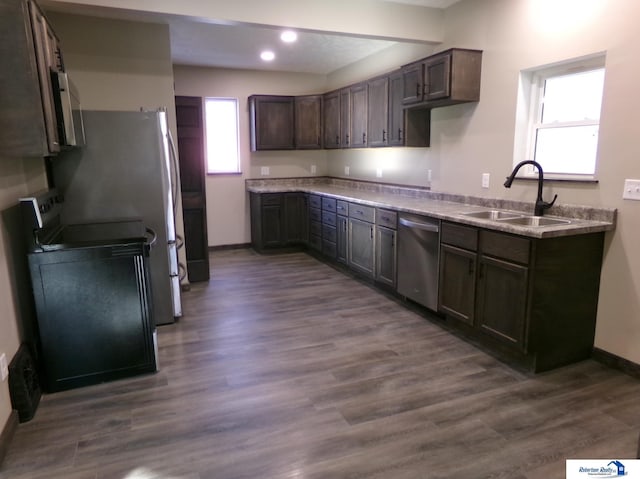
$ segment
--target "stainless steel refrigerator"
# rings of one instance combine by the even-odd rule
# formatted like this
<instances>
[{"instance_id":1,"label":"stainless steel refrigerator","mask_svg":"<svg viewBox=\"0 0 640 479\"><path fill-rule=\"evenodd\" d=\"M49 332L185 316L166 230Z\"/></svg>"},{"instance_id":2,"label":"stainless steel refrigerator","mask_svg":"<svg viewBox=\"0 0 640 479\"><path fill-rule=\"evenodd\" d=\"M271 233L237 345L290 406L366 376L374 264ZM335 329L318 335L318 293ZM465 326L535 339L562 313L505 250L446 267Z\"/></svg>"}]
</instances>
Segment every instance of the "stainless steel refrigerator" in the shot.
<instances>
[{"instance_id":1,"label":"stainless steel refrigerator","mask_svg":"<svg viewBox=\"0 0 640 479\"><path fill-rule=\"evenodd\" d=\"M55 185L65 198L61 218L63 223L70 224L127 218L138 218L157 234L157 240L150 253L150 269L152 296L152 314L156 325L169 324L182 315L180 291L180 279L181 267L178 262L178 239L175 228L175 200L177 196L178 176L175 151L167 124L166 111L82 111L86 137L86 147L63 152L51 161L51 172Z\"/></svg>"}]
</instances>

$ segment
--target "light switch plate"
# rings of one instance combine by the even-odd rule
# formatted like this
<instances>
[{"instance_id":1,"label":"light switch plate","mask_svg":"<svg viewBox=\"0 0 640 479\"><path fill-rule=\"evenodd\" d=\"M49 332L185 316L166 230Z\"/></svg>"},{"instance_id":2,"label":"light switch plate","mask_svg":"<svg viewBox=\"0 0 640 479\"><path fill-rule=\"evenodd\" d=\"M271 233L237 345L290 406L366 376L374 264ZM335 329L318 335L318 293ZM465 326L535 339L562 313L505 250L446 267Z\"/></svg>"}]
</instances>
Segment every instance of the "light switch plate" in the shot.
<instances>
[{"instance_id":1,"label":"light switch plate","mask_svg":"<svg viewBox=\"0 0 640 479\"><path fill-rule=\"evenodd\" d=\"M381 168L377 168L376 171L376 176L377 178L381 178L383 175L383 170Z\"/></svg>"},{"instance_id":2,"label":"light switch plate","mask_svg":"<svg viewBox=\"0 0 640 479\"><path fill-rule=\"evenodd\" d=\"M5 381L7 378L9 373L8 368L6 354L4 353L0 355L0 375L1 381Z\"/></svg>"},{"instance_id":3,"label":"light switch plate","mask_svg":"<svg viewBox=\"0 0 640 479\"><path fill-rule=\"evenodd\" d=\"M626 179L624 184L623 199L636 200L640 200L640 180L634 179Z\"/></svg>"},{"instance_id":4,"label":"light switch plate","mask_svg":"<svg viewBox=\"0 0 640 479\"><path fill-rule=\"evenodd\" d=\"M317 169L316 165L311 165L310 169L310 173L312 174L316 174L317 173Z\"/></svg>"},{"instance_id":5,"label":"light switch plate","mask_svg":"<svg viewBox=\"0 0 640 479\"><path fill-rule=\"evenodd\" d=\"M483 173L482 176L482 188L489 188L490 178L490 174L488 173Z\"/></svg>"},{"instance_id":6,"label":"light switch plate","mask_svg":"<svg viewBox=\"0 0 640 479\"><path fill-rule=\"evenodd\" d=\"M344 172L346 176L350 175L350 168L349 166L345 166L344 168Z\"/></svg>"},{"instance_id":7,"label":"light switch plate","mask_svg":"<svg viewBox=\"0 0 640 479\"><path fill-rule=\"evenodd\" d=\"M261 167L261 175L264 176L268 176L270 173L270 168L266 166L262 166L264 167Z\"/></svg>"}]
</instances>

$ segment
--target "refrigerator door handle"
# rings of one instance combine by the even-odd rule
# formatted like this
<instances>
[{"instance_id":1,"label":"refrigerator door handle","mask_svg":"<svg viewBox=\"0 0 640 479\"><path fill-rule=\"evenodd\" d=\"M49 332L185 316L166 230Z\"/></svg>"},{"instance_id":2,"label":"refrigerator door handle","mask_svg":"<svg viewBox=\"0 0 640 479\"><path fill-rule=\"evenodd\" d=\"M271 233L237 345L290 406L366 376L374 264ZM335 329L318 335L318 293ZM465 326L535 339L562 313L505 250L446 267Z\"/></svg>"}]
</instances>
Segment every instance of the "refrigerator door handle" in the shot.
<instances>
[{"instance_id":1,"label":"refrigerator door handle","mask_svg":"<svg viewBox=\"0 0 640 479\"><path fill-rule=\"evenodd\" d=\"M167 128L167 137L170 148L170 159L171 173L172 199L173 203L174 217L176 213L177 203L178 185L180 180L179 176L178 163L178 154L173 137L169 128Z\"/></svg>"}]
</instances>

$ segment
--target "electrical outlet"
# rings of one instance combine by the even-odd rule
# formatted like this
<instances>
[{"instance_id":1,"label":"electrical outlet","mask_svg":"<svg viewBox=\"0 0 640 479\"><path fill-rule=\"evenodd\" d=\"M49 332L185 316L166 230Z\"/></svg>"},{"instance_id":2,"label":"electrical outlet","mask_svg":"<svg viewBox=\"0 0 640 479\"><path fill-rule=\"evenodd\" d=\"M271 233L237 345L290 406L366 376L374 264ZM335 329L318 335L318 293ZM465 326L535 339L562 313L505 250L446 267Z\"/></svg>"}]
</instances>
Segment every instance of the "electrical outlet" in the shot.
<instances>
[{"instance_id":1,"label":"electrical outlet","mask_svg":"<svg viewBox=\"0 0 640 479\"><path fill-rule=\"evenodd\" d=\"M640 180L626 179L624 184L623 199L636 200L640 200Z\"/></svg>"},{"instance_id":2,"label":"electrical outlet","mask_svg":"<svg viewBox=\"0 0 640 479\"><path fill-rule=\"evenodd\" d=\"M349 176L350 174L350 167L345 165L344 170L345 175Z\"/></svg>"},{"instance_id":3,"label":"electrical outlet","mask_svg":"<svg viewBox=\"0 0 640 479\"><path fill-rule=\"evenodd\" d=\"M482 176L482 188L489 188L490 178L490 174L488 173L483 173Z\"/></svg>"},{"instance_id":4,"label":"electrical outlet","mask_svg":"<svg viewBox=\"0 0 640 479\"><path fill-rule=\"evenodd\" d=\"M7 354L3 353L0 356L0 375L1 381L5 381L7 378L9 374L7 360L6 355Z\"/></svg>"},{"instance_id":5,"label":"electrical outlet","mask_svg":"<svg viewBox=\"0 0 640 479\"><path fill-rule=\"evenodd\" d=\"M377 178L381 178L383 175L383 170L381 168L377 168L376 171L376 176Z\"/></svg>"},{"instance_id":6,"label":"electrical outlet","mask_svg":"<svg viewBox=\"0 0 640 479\"><path fill-rule=\"evenodd\" d=\"M316 174L317 170L317 169L316 165L311 165L310 169L310 173L312 174Z\"/></svg>"},{"instance_id":7,"label":"electrical outlet","mask_svg":"<svg viewBox=\"0 0 640 479\"><path fill-rule=\"evenodd\" d=\"M262 176L266 176L270 175L270 168L268 166L265 166L261 167L261 174Z\"/></svg>"}]
</instances>

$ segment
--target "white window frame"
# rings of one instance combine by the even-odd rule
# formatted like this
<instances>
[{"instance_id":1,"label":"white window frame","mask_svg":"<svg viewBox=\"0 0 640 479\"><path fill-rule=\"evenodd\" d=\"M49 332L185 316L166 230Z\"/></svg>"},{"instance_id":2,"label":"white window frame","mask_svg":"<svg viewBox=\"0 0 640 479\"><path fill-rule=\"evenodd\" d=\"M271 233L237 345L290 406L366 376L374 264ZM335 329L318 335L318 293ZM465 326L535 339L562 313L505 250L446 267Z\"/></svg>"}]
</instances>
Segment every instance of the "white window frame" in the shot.
<instances>
[{"instance_id":1,"label":"white window frame","mask_svg":"<svg viewBox=\"0 0 640 479\"><path fill-rule=\"evenodd\" d=\"M600 53L593 55L533 69L521 71L520 86L516 119L516 133L513 164L514 166L523 160L535 160L536 135L539 129L573 126L599 125L601 120L563 122L552 125L542 124L542 110L545 81L550 78L605 68L605 53ZM561 173L545 171L545 178L551 179L596 182L599 160L598 154L596 150L596 160L593 174ZM520 170L518 177L537 179L538 174L536 169L531 165L527 165Z\"/></svg>"},{"instance_id":2,"label":"white window frame","mask_svg":"<svg viewBox=\"0 0 640 479\"><path fill-rule=\"evenodd\" d=\"M237 98L225 97L205 97L203 100L204 106L203 104L205 131L205 155L206 171L208 175L226 175L241 174L240 140L239 123L239 101ZM235 103L235 135L236 141L235 148L236 156L235 168L216 168L215 159L210 158L210 148L207 122L208 118L207 107L207 103L214 101L222 101Z\"/></svg>"}]
</instances>

